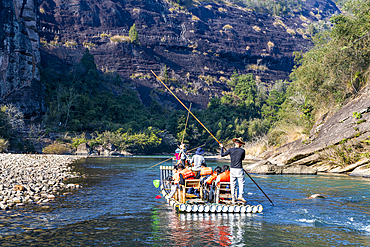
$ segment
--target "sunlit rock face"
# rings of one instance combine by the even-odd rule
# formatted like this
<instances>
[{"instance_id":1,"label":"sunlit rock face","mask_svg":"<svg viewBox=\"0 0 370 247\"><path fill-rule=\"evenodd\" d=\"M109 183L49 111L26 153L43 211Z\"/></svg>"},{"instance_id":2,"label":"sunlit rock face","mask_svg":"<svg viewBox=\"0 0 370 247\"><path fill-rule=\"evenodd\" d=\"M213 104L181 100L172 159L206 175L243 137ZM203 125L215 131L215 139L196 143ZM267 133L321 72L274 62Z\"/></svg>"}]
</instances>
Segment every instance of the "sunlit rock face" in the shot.
<instances>
[{"instance_id":1,"label":"sunlit rock face","mask_svg":"<svg viewBox=\"0 0 370 247\"><path fill-rule=\"evenodd\" d=\"M38 4L37 0L2 0L0 3L0 93L0 104L6 104L11 103L19 107L24 113L26 117L39 115L43 112L45 108L40 80L40 72L39 65L40 61L39 40L38 28L39 30L38 8Z\"/></svg>"}]
</instances>

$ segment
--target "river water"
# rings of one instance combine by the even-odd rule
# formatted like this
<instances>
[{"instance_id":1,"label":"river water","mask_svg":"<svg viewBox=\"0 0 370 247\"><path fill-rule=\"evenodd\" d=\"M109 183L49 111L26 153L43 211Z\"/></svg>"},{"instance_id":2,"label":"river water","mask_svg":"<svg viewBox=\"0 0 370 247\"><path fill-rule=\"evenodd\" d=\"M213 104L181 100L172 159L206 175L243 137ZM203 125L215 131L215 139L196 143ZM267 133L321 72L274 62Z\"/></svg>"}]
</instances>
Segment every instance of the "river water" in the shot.
<instances>
[{"instance_id":1,"label":"river water","mask_svg":"<svg viewBox=\"0 0 370 247\"><path fill-rule=\"evenodd\" d=\"M0 246L149 246L361 246L370 246L370 235L369 194L370 180L332 175L302 176L274 176L252 175L255 180L275 204L274 207L250 180L246 177L245 190L248 203L254 205L261 204L265 207L263 213L255 214L198 213L194 214L178 214L161 199L154 199L160 192L153 186L152 181L159 178L159 169L149 167L162 160L157 158L90 158L79 161L75 166L78 171L88 174L87 178L77 181L85 186L71 195L61 196L47 209L33 206L11 211L0 211ZM314 193L326 194L326 199L304 199ZM208 162L211 166L222 165L224 163Z\"/></svg>"}]
</instances>

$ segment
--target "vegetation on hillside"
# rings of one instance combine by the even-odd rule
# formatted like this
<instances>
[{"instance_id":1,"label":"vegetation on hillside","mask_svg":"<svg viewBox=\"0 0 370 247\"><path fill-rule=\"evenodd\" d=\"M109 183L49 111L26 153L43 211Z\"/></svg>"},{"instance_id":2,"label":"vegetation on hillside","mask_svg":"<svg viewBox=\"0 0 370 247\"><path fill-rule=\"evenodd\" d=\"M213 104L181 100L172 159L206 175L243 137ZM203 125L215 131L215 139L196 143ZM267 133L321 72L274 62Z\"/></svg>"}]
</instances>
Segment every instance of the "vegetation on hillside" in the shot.
<instances>
[{"instance_id":1,"label":"vegetation on hillside","mask_svg":"<svg viewBox=\"0 0 370 247\"><path fill-rule=\"evenodd\" d=\"M370 1L349 1L343 8L347 11L330 19L333 24L332 29L317 33L314 38L315 45L311 50L305 53L296 53L296 59L297 65L294 69L291 75L292 81L285 96L286 99L282 105L278 114L278 118L273 127L268 134L278 141L280 137L282 143L290 138L286 137L291 134L293 139L307 135L315 122L320 117L325 113L337 109L348 98L355 94L368 83L369 77L370 51L369 47L370 43L369 23L370 11Z\"/></svg>"},{"instance_id":2,"label":"vegetation on hillside","mask_svg":"<svg viewBox=\"0 0 370 247\"><path fill-rule=\"evenodd\" d=\"M220 142L225 142L236 136L248 141L257 141L264 146L259 151L264 150L268 145L279 146L286 142L307 136L316 119L328 110L337 107L346 99L360 90L368 82L370 56L369 51L369 1L356 1L345 4L347 12L331 18L334 28L315 34L315 47L307 53L296 53L297 65L291 75L292 82L278 81L268 90L256 82L252 74L240 75L236 73L230 78L225 78L230 89L220 98L212 98L206 110L194 110L193 112ZM140 100L138 94L117 74L109 72L103 73L97 69L93 56L87 50L78 64L67 64L55 61L42 69L42 80L46 87L48 111L44 122L51 131L77 133L96 133L90 141L82 137L71 140L68 145L74 146L87 141L91 146L112 143L120 149L138 153L155 153L172 151L181 140L185 126L187 112L169 110L153 98L150 106L144 106ZM206 150L214 151L218 147L216 142L200 124L191 117L186 130L185 141L191 148L206 143ZM4 147L12 134L7 131L13 128L4 127L11 124L8 116L3 109L0 113L0 137ZM166 65L163 73L164 81L169 82L168 69ZM136 33L134 27L130 33L131 41L135 41ZM50 146L51 150L59 149L63 151L59 146Z\"/></svg>"},{"instance_id":3,"label":"vegetation on hillside","mask_svg":"<svg viewBox=\"0 0 370 247\"><path fill-rule=\"evenodd\" d=\"M253 11L273 14L278 16L289 15L293 16L297 14L301 14L304 9L304 0L267 0L263 1L253 0L244 0L230 1L214 0L208 2L222 3L228 5L232 5L241 7ZM194 0L169 0L176 8L188 9L194 6L199 5L200 1ZM319 9L317 12L312 14L316 14L319 20L321 18ZM227 11L226 9L220 8L219 11ZM347 0L340 0L345 1Z\"/></svg>"},{"instance_id":4,"label":"vegetation on hillside","mask_svg":"<svg viewBox=\"0 0 370 247\"><path fill-rule=\"evenodd\" d=\"M98 71L93 57L87 49L81 60L78 64L71 66L64 64L51 64L42 70L42 79L47 89L47 102L49 109L44 121L49 128L53 131L59 132L63 131L78 132L95 132L102 133L103 136L114 134L116 139L123 139L114 143L118 147L131 151L142 152L153 152L162 149L175 146L172 139L167 137L163 130L170 121L176 121L176 119L170 118L162 118L162 114L173 115L153 101L152 107L146 108L141 102L136 91L130 89L128 85L122 80L118 74L107 73L103 74ZM55 70L59 65L61 69ZM101 145L105 141L99 141Z\"/></svg>"},{"instance_id":5,"label":"vegetation on hillside","mask_svg":"<svg viewBox=\"0 0 370 247\"><path fill-rule=\"evenodd\" d=\"M49 109L44 121L50 130L58 132L66 131L79 133L84 132L97 133L93 140L79 140L76 146L80 143L88 141L91 146L112 143L120 149L138 153L151 153L167 151L173 149L182 138L187 115L186 111L170 111L153 99L152 105L147 107L142 104L136 92L117 75L110 73L102 73L98 71L92 55L87 50L78 64L71 66L59 64L60 69L56 71L57 64L51 64L42 70L42 79L47 89L47 102ZM221 141L228 140L235 136L240 136L247 140L251 140L256 136L266 134L272 124L276 120L279 102L283 101L285 87L281 86L287 84L283 82L278 82L268 96L263 88L258 86L252 74L240 75L235 73L227 82L230 88L230 92L226 92L222 98L213 98L206 110L195 110L194 112L217 138ZM217 147L214 141L198 122L190 118L184 141L192 147L207 143L208 148L213 149ZM164 76L165 82L168 72L166 66Z\"/></svg>"}]
</instances>

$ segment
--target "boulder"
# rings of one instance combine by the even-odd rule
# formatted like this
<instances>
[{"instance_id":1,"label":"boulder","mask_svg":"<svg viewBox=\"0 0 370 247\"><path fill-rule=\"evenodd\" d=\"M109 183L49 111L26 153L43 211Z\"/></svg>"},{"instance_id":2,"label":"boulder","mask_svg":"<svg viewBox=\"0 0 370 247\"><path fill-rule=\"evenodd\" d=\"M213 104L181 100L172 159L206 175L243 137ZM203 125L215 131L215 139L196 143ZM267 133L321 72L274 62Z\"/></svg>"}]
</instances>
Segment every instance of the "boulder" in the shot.
<instances>
[{"instance_id":1,"label":"boulder","mask_svg":"<svg viewBox=\"0 0 370 247\"><path fill-rule=\"evenodd\" d=\"M268 161L265 160L261 161L251 165L246 165L242 167L247 171L247 172L261 174L267 174L271 175L276 174L285 174L304 175L313 175L317 174L317 171L313 168L302 165L295 164L293 165L280 166L278 165L272 164Z\"/></svg>"},{"instance_id":2,"label":"boulder","mask_svg":"<svg viewBox=\"0 0 370 247\"><path fill-rule=\"evenodd\" d=\"M277 166L270 163L264 163L264 164L253 166L249 166L249 168L247 169L243 167L246 171L250 173L263 174L273 175L276 174L281 174L281 168Z\"/></svg>"},{"instance_id":3,"label":"boulder","mask_svg":"<svg viewBox=\"0 0 370 247\"><path fill-rule=\"evenodd\" d=\"M302 159L300 159L292 163L292 165L302 165L309 166L319 162L320 160L321 162L321 158L319 154L313 154L311 155L310 155Z\"/></svg>"},{"instance_id":4,"label":"boulder","mask_svg":"<svg viewBox=\"0 0 370 247\"><path fill-rule=\"evenodd\" d=\"M310 167L303 165L289 165L287 166L283 166L282 169L282 173L280 174L287 174L304 175L316 175L317 173L318 172L314 169Z\"/></svg>"},{"instance_id":5,"label":"boulder","mask_svg":"<svg viewBox=\"0 0 370 247\"><path fill-rule=\"evenodd\" d=\"M113 151L109 152L109 155L115 156L119 156L122 154L120 152L116 151Z\"/></svg>"},{"instance_id":6,"label":"boulder","mask_svg":"<svg viewBox=\"0 0 370 247\"><path fill-rule=\"evenodd\" d=\"M311 168L315 169L318 172L327 172L335 167L331 164L320 162L317 163L311 166Z\"/></svg>"},{"instance_id":7,"label":"boulder","mask_svg":"<svg viewBox=\"0 0 370 247\"><path fill-rule=\"evenodd\" d=\"M330 170L329 171L329 172L336 173L343 173L352 171L356 168L364 165L370 163L370 159L363 159L353 164L345 166L341 166L334 168Z\"/></svg>"},{"instance_id":8,"label":"boulder","mask_svg":"<svg viewBox=\"0 0 370 247\"><path fill-rule=\"evenodd\" d=\"M115 145L111 143L108 143L106 146L107 149L111 151L115 151L116 149Z\"/></svg>"},{"instance_id":9,"label":"boulder","mask_svg":"<svg viewBox=\"0 0 370 247\"><path fill-rule=\"evenodd\" d=\"M81 143L83 144L78 145L76 153L78 155L87 155L91 154L91 150L92 151L90 146L86 143Z\"/></svg>"},{"instance_id":10,"label":"boulder","mask_svg":"<svg viewBox=\"0 0 370 247\"><path fill-rule=\"evenodd\" d=\"M126 151L122 150L121 149L121 153L120 151L121 155L126 156L130 156L134 155Z\"/></svg>"},{"instance_id":11,"label":"boulder","mask_svg":"<svg viewBox=\"0 0 370 247\"><path fill-rule=\"evenodd\" d=\"M99 155L103 155L105 150L105 148L101 145L99 145L95 147L94 150L96 150L98 154Z\"/></svg>"},{"instance_id":12,"label":"boulder","mask_svg":"<svg viewBox=\"0 0 370 247\"><path fill-rule=\"evenodd\" d=\"M360 166L355 169L349 174L350 176L363 177L370 177L370 166L367 164Z\"/></svg>"}]
</instances>

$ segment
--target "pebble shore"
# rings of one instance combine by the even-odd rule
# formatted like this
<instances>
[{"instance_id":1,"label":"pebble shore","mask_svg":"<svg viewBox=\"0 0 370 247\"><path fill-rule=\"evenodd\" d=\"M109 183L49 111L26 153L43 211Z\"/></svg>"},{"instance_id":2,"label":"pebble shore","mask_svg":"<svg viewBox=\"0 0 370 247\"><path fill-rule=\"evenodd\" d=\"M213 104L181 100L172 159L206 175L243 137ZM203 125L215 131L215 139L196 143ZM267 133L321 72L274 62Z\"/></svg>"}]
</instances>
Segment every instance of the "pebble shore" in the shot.
<instances>
[{"instance_id":1,"label":"pebble shore","mask_svg":"<svg viewBox=\"0 0 370 247\"><path fill-rule=\"evenodd\" d=\"M71 172L72 168L68 165L79 159L84 158L84 156L47 155L31 154L0 154L0 209L7 210L16 207L20 207L26 204L45 204L53 201L61 190L79 189L80 185L76 184L65 184L66 180L80 176L79 174Z\"/></svg>"}]
</instances>

